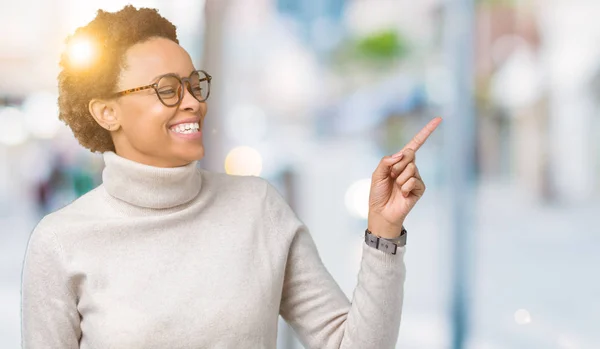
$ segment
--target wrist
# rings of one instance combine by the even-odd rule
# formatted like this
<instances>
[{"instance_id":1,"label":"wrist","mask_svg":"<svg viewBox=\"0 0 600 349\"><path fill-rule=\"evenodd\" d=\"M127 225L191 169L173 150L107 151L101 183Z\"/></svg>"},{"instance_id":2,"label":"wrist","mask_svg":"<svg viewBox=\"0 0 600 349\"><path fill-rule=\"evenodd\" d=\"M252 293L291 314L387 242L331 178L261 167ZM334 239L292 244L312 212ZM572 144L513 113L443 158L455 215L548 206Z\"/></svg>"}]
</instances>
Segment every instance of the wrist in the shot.
<instances>
[{"instance_id":1,"label":"wrist","mask_svg":"<svg viewBox=\"0 0 600 349\"><path fill-rule=\"evenodd\" d=\"M371 219L368 223L368 229L370 232L378 237L386 239L396 239L401 235L403 227L403 222L400 222L400 224L392 224L385 222L379 222L375 220L371 221Z\"/></svg>"},{"instance_id":2,"label":"wrist","mask_svg":"<svg viewBox=\"0 0 600 349\"><path fill-rule=\"evenodd\" d=\"M391 238L379 237L371 232L368 228L365 231L365 243L369 246L381 251L395 255L398 248L406 245L407 239L407 232L403 227L400 236L396 238Z\"/></svg>"}]
</instances>

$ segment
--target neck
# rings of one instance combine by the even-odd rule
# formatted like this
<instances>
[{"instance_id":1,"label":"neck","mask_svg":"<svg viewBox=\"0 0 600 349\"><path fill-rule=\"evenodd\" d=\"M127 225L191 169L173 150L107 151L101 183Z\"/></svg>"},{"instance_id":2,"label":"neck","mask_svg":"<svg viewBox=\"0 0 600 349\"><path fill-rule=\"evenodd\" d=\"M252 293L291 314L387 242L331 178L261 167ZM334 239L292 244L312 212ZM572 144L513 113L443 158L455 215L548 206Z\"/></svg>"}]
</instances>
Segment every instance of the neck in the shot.
<instances>
[{"instance_id":1,"label":"neck","mask_svg":"<svg viewBox=\"0 0 600 349\"><path fill-rule=\"evenodd\" d=\"M197 165L198 161L194 161L186 165L178 167L160 167L144 164L122 157L111 151L103 152L105 167L102 173L103 183L107 191L111 196L136 206L147 208L159 209L170 208L187 203L197 196L201 187L201 177Z\"/></svg>"}]
</instances>

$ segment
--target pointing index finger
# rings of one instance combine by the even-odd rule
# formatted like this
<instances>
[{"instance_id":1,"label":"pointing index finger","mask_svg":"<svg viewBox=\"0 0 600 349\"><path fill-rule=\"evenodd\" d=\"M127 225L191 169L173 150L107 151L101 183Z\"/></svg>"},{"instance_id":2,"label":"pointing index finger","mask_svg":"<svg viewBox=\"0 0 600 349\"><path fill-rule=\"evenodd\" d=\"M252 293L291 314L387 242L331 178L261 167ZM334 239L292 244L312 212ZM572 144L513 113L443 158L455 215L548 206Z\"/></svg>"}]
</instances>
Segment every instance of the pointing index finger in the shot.
<instances>
[{"instance_id":1,"label":"pointing index finger","mask_svg":"<svg viewBox=\"0 0 600 349\"><path fill-rule=\"evenodd\" d=\"M428 138L438 126L441 123L442 119L441 117L437 117L432 120L420 131L416 134L413 138L403 149L412 149L416 152L425 142Z\"/></svg>"}]
</instances>

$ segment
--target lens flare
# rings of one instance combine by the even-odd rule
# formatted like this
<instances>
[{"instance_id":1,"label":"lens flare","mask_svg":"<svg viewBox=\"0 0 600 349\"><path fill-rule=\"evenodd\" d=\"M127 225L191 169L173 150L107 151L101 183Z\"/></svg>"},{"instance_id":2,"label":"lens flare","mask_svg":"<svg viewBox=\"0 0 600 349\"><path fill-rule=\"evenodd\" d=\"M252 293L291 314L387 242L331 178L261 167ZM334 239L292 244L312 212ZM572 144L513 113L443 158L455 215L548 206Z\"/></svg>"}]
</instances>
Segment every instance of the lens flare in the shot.
<instances>
[{"instance_id":1,"label":"lens flare","mask_svg":"<svg viewBox=\"0 0 600 349\"><path fill-rule=\"evenodd\" d=\"M96 51L92 41L88 38L78 38L70 42L68 48L68 53L69 61L72 65L80 67L84 67L90 65L96 55Z\"/></svg>"}]
</instances>

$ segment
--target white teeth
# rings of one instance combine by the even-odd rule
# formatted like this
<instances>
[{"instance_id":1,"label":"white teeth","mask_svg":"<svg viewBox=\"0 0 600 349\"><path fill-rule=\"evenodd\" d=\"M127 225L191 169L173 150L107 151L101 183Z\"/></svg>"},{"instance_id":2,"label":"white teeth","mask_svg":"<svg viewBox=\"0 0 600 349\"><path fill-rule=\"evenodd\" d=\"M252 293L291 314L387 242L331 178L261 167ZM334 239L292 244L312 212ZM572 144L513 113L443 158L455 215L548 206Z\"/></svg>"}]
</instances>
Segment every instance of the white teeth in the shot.
<instances>
[{"instance_id":1,"label":"white teeth","mask_svg":"<svg viewBox=\"0 0 600 349\"><path fill-rule=\"evenodd\" d=\"M180 133L188 133L197 132L195 131L199 129L199 123L185 123L187 124L182 124L176 125L170 128L172 131Z\"/></svg>"}]
</instances>

